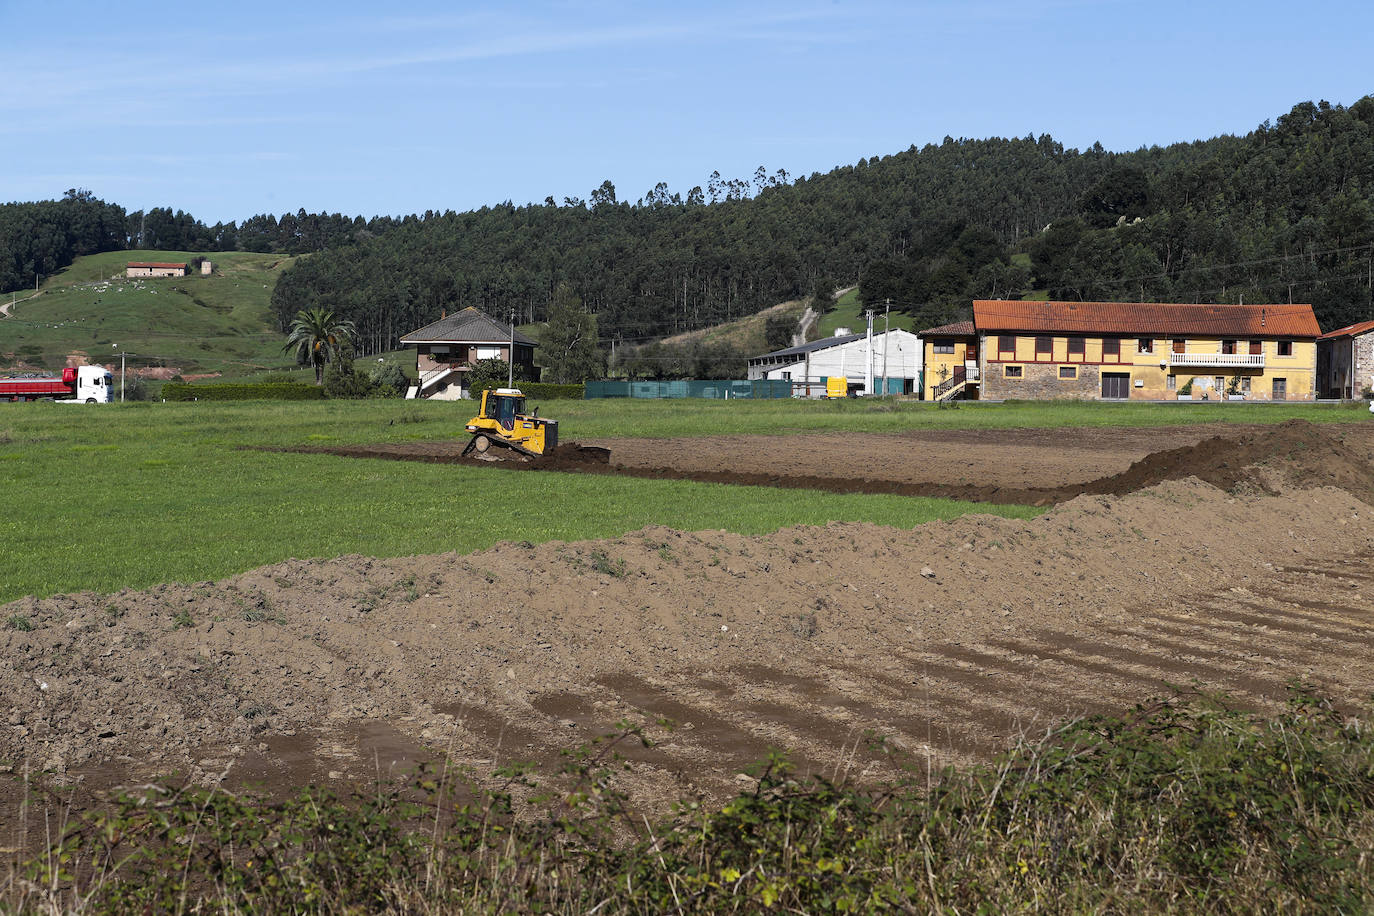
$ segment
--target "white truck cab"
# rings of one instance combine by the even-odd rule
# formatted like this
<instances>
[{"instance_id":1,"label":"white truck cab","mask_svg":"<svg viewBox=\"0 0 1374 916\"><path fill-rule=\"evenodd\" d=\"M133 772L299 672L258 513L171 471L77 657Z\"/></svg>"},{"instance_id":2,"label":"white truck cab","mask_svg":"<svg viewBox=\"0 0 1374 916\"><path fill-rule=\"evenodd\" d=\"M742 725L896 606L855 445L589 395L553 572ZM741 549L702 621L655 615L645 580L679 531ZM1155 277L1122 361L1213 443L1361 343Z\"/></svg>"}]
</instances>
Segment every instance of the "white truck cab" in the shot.
<instances>
[{"instance_id":1,"label":"white truck cab","mask_svg":"<svg viewBox=\"0 0 1374 916\"><path fill-rule=\"evenodd\" d=\"M60 403L109 403L113 401L113 382L112 373L100 366L83 365L76 368L74 398L62 399Z\"/></svg>"}]
</instances>

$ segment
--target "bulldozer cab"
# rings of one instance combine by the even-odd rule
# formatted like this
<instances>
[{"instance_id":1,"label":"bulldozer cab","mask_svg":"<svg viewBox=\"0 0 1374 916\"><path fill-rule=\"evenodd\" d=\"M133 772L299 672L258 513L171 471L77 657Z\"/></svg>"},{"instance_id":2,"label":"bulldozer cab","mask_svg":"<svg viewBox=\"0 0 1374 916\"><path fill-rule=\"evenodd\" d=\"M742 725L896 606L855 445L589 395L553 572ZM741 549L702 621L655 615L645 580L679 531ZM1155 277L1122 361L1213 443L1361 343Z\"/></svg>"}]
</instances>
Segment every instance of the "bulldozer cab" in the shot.
<instances>
[{"instance_id":1,"label":"bulldozer cab","mask_svg":"<svg viewBox=\"0 0 1374 916\"><path fill-rule=\"evenodd\" d=\"M512 389L498 389L494 390L484 390L481 415L497 421L503 429L509 431L514 429L517 415L523 414L525 399L519 392Z\"/></svg>"}]
</instances>

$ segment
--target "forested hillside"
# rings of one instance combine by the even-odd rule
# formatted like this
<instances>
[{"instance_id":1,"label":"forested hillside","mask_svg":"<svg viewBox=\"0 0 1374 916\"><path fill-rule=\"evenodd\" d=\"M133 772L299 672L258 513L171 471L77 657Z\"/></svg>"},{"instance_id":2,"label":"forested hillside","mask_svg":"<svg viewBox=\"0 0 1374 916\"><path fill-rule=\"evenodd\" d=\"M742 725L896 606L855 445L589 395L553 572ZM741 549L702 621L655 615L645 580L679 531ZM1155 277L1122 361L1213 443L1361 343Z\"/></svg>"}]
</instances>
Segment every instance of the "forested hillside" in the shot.
<instances>
[{"instance_id":1,"label":"forested hillside","mask_svg":"<svg viewBox=\"0 0 1374 916\"><path fill-rule=\"evenodd\" d=\"M283 273L272 306L282 328L303 308L323 304L357 325L364 353L389 349L400 334L434 320L444 308L475 305L503 319L513 310L521 322L541 321L560 282L597 315L601 338L633 344L738 318L779 302L857 282L865 302L891 301L926 326L965 316L972 298L1038 294L1067 299L1312 301L1324 329L1374 316L1374 96L1347 106L1307 103L1247 134L1121 153L1067 149L1049 137L944 141L798 179L760 167L751 181L713 176L705 185L677 194L661 183L630 204L609 181L582 199L368 220L302 211L207 227L181 211L129 213L76 190L60 201L0 206L0 289L20 288L79 254L128 247L315 253Z\"/></svg>"},{"instance_id":2,"label":"forested hillside","mask_svg":"<svg viewBox=\"0 0 1374 916\"><path fill-rule=\"evenodd\" d=\"M38 280L70 265L77 256L120 250L243 251L294 255L322 251L376 236L402 221L391 217L351 218L337 214L299 212L278 217L270 214L255 215L241 223L217 223L209 227L187 212L165 208L126 212L123 207L97 199L91 191L70 188L60 200L0 204L0 293L36 285Z\"/></svg>"},{"instance_id":3,"label":"forested hillside","mask_svg":"<svg viewBox=\"0 0 1374 916\"><path fill-rule=\"evenodd\" d=\"M597 315L602 336L632 342L729 320L833 283L858 281L866 302L892 301L928 325L964 316L972 298L1008 296L1031 288L1057 298L1201 301L1311 301L1324 328L1370 316L1374 261L1374 97L1347 107L1308 103L1242 137L1229 136L1120 154L1066 149L1050 138L947 140L786 183L760 169L754 184L717 182L679 197L661 184L634 205L618 199L609 181L584 201L495 207L410 220L383 237L300 261L277 286L273 305L283 323L301 307L327 303L358 325L371 349L384 349L400 333L434 319L445 305L473 304L503 318L512 308L523 322L541 319L555 284L566 281Z\"/></svg>"},{"instance_id":4,"label":"forested hillside","mask_svg":"<svg viewBox=\"0 0 1374 916\"><path fill-rule=\"evenodd\" d=\"M1371 300L1374 270L1374 99L1368 96L1349 108L1306 103L1248 135L1113 156L1090 151L1078 157L1080 170L1068 197L1071 204L1043 229L1018 242L1029 255L1028 265L1007 266L999 257L1002 229L978 218L976 210L917 234L906 258L881 258L871 263L861 288L869 302L887 296L929 310L931 319L951 318L974 297L994 297L1025 284L1055 299L1206 302L1311 302L1324 330L1374 316Z\"/></svg>"}]
</instances>

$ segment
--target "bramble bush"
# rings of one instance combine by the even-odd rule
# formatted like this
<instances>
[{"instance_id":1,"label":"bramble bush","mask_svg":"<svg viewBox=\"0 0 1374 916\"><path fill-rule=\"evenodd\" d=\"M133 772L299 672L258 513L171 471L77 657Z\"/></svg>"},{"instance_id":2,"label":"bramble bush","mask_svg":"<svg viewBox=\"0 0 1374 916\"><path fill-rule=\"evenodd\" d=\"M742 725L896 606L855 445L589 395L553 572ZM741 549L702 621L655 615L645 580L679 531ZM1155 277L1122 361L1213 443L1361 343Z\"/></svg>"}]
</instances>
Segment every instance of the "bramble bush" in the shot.
<instances>
[{"instance_id":1,"label":"bramble bush","mask_svg":"<svg viewBox=\"0 0 1374 916\"><path fill-rule=\"evenodd\" d=\"M1125 717L1074 720L1036 741L1024 740L993 764L935 774L914 765L903 780L877 787L798 778L781 755L760 763L755 787L715 809L685 804L668 820L651 826L615 787L619 742L644 739L626 722L604 740L567 753L565 769L540 788L528 767L508 767L504 785L485 791L453 769L422 767L408 783L378 784L349 798L312 788L287 801L267 802L219 789L147 787L122 795L114 809L82 818L42 858L16 865L0 908L123 913L177 911L642 913L647 912L1087 912L1366 913L1374 902L1374 732L1307 689L1296 689L1282 712L1241 713L1223 699L1201 697L1152 703ZM527 807L516 806L514 789L537 789Z\"/></svg>"}]
</instances>

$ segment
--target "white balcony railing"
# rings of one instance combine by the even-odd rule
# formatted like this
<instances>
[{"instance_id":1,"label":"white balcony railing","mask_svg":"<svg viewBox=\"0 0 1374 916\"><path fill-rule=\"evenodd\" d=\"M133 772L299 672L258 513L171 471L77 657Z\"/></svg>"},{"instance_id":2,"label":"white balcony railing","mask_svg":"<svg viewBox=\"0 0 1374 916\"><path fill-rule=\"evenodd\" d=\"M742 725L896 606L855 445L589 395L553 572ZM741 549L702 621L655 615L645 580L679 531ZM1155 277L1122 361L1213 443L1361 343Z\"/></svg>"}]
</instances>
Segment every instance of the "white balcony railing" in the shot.
<instances>
[{"instance_id":1,"label":"white balcony railing","mask_svg":"<svg viewBox=\"0 0 1374 916\"><path fill-rule=\"evenodd\" d=\"M1265 354L1189 353L1180 353L1174 352L1169 354L1169 365L1183 367L1265 368Z\"/></svg>"}]
</instances>

